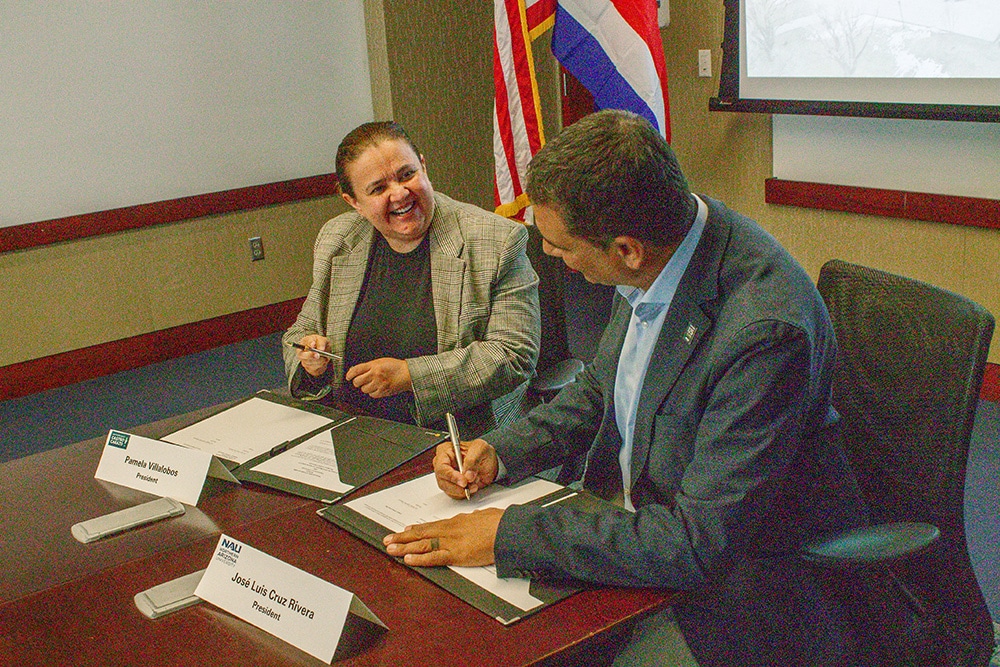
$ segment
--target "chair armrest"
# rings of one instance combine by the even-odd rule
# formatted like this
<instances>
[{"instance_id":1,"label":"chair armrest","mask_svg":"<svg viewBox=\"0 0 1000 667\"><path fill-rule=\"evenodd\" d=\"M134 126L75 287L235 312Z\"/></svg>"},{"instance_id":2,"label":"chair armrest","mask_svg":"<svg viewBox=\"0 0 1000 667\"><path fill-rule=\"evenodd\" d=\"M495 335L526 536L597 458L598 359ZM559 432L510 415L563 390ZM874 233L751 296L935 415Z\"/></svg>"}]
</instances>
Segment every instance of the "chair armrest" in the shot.
<instances>
[{"instance_id":1,"label":"chair armrest","mask_svg":"<svg viewBox=\"0 0 1000 667\"><path fill-rule=\"evenodd\" d=\"M530 382L531 389L537 393L544 394L556 392L574 381L576 377L584 368L583 362L574 358L569 358L552 365L540 371Z\"/></svg>"},{"instance_id":2,"label":"chair armrest","mask_svg":"<svg viewBox=\"0 0 1000 667\"><path fill-rule=\"evenodd\" d=\"M870 565L876 563L887 563L914 555L925 549L940 537L940 530L931 524L916 522L901 522L876 525L844 532L814 540L800 547L800 555L809 562L831 568L846 568Z\"/></svg>"}]
</instances>

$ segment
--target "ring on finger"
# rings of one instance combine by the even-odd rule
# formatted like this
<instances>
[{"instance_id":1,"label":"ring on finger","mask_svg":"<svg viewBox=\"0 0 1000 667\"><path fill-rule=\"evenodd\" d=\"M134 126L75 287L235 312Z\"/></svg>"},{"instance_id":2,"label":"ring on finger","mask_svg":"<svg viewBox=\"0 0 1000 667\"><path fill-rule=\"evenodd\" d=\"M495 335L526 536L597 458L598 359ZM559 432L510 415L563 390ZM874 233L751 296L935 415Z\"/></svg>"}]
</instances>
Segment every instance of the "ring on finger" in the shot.
<instances>
[{"instance_id":1,"label":"ring on finger","mask_svg":"<svg viewBox=\"0 0 1000 667\"><path fill-rule=\"evenodd\" d=\"M440 549L440 542L439 538L435 537L430 540L430 551L436 551Z\"/></svg>"}]
</instances>

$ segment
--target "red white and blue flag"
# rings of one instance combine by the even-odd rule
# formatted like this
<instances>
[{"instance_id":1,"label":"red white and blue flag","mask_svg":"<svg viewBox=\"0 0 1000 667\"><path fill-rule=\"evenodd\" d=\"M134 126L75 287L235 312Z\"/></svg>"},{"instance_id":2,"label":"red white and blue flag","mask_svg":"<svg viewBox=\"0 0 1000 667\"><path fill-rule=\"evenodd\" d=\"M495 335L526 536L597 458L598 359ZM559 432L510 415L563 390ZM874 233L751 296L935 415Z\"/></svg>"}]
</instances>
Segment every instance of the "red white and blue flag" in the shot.
<instances>
[{"instance_id":1,"label":"red white and blue flag","mask_svg":"<svg viewBox=\"0 0 1000 667\"><path fill-rule=\"evenodd\" d=\"M532 39L552 25L556 0L495 0L494 51L494 76L495 84L494 119L495 191L496 212L507 217L522 219L529 200L523 189L528 164L535 153L545 142L531 44Z\"/></svg>"},{"instance_id":2,"label":"red white and blue flag","mask_svg":"<svg viewBox=\"0 0 1000 667\"><path fill-rule=\"evenodd\" d=\"M666 68L655 0L558 0L552 43L553 53L562 65L593 95L596 108L625 109L646 117L670 141L670 131Z\"/></svg>"},{"instance_id":3,"label":"red white and blue flag","mask_svg":"<svg viewBox=\"0 0 1000 667\"><path fill-rule=\"evenodd\" d=\"M629 110L648 118L669 141L670 135L665 63L657 18L656 0L495 0L494 61L495 96L494 115L495 197L498 214L522 219L529 202L523 188L530 159L545 142L530 42L554 25L552 44L553 53L563 66L591 92L597 109L616 108Z\"/></svg>"}]
</instances>

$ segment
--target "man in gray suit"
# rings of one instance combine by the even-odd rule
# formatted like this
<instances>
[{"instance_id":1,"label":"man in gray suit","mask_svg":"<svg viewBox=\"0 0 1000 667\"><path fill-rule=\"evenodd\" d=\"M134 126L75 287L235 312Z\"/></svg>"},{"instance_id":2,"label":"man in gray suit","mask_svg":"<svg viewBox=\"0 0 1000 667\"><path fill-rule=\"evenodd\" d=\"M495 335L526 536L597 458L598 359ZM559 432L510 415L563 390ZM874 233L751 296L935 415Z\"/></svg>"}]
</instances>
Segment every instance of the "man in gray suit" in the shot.
<instances>
[{"instance_id":1,"label":"man in gray suit","mask_svg":"<svg viewBox=\"0 0 1000 667\"><path fill-rule=\"evenodd\" d=\"M609 585L664 587L685 592L672 609L637 625L619 657L619 664L788 665L850 664L852 633L845 613L794 552L805 539L860 524L864 517L853 476L835 439L828 437L838 418L830 403L836 344L826 309L809 276L779 244L756 223L711 199L691 194L671 148L647 121L626 111L602 111L577 122L544 147L532 161L528 189L546 250L592 281L617 286L612 315L595 357L574 383L519 422L462 445L465 473L460 475L450 445L438 449L434 465L440 488L456 499L496 481L505 485L585 455L582 487L616 503L600 513L582 513L560 504L483 510L387 536L388 552L414 565L479 565L495 562L500 577L569 578Z\"/></svg>"}]
</instances>

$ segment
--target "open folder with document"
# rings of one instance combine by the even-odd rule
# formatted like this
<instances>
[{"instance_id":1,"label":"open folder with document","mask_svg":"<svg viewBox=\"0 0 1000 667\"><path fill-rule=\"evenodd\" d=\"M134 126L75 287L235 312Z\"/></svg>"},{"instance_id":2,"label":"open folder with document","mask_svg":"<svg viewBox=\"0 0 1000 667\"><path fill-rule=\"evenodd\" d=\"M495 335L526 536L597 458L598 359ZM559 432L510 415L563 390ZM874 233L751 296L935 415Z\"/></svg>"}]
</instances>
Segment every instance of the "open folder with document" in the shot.
<instances>
[{"instance_id":1,"label":"open folder with document","mask_svg":"<svg viewBox=\"0 0 1000 667\"><path fill-rule=\"evenodd\" d=\"M270 392L263 391L200 421L160 438L165 441L210 452L221 460L237 480L253 482L316 500L332 501L355 488L384 474L445 439L443 432L366 416L352 416L342 411Z\"/></svg>"},{"instance_id":2,"label":"open folder with document","mask_svg":"<svg viewBox=\"0 0 1000 667\"><path fill-rule=\"evenodd\" d=\"M585 511L605 502L591 495L542 479L530 478L510 487L494 484L473 495L471 500L456 500L442 493L432 473L398 485L321 509L318 514L383 551L382 539L387 534L401 531L405 526L449 518L458 514L488 508L505 509L514 504L571 504ZM476 567L452 567L413 567L417 572L503 624L510 624L580 590L580 582L549 582L517 578L498 578L494 566Z\"/></svg>"}]
</instances>

